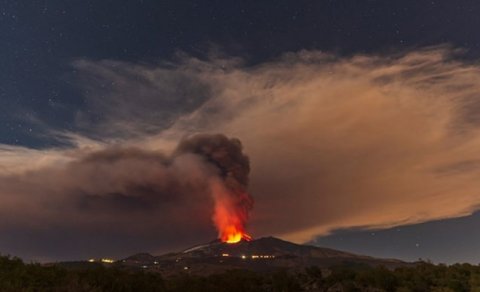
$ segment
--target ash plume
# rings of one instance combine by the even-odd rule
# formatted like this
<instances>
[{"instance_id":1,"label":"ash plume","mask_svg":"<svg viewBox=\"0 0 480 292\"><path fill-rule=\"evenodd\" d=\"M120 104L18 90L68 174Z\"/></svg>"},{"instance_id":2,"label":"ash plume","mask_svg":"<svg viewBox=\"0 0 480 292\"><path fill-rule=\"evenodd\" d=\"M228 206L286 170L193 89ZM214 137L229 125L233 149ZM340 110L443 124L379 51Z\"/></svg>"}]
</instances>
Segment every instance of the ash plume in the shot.
<instances>
[{"instance_id":1,"label":"ash plume","mask_svg":"<svg viewBox=\"0 0 480 292\"><path fill-rule=\"evenodd\" d=\"M248 157L243 152L241 141L235 138L230 139L221 134L211 135L203 134L199 134L190 138L182 140L179 144L176 150L176 155L180 155L184 153L192 153L203 157L207 162L211 163L217 167L224 182L232 191L245 192L248 184L248 175L250 171L250 166Z\"/></svg>"},{"instance_id":2,"label":"ash plume","mask_svg":"<svg viewBox=\"0 0 480 292\"><path fill-rule=\"evenodd\" d=\"M223 206L224 216L235 219L236 224L244 226L253 201L246 192L249 168L248 158L243 153L240 141L218 134L214 135L202 134L183 139L171 155L161 151L130 147L111 146L97 150L85 150L70 153L69 160L14 174L0 174L0 193L3 199L2 211L0 215L0 231L14 228L24 230L29 234L46 234L45 226L51 226L52 230L68 230L82 235L82 240L100 234L123 234L142 242L152 242L151 248L157 248L155 236L167 238L172 248L177 244L212 239L212 219L218 214L219 206ZM19 204L23 207L14 213L7 211L15 209ZM132 243L132 252L146 247L137 247ZM220 228L214 218L215 227ZM67 236L59 240L69 240ZM62 246L72 246L70 242Z\"/></svg>"},{"instance_id":3,"label":"ash plume","mask_svg":"<svg viewBox=\"0 0 480 292\"><path fill-rule=\"evenodd\" d=\"M80 257L90 257L88 246L94 243L98 250L112 251L112 240L118 244L117 254L148 250L158 252L212 239L212 217L219 231L245 221L253 203L245 188L255 194L255 213L248 221L256 236L274 235L299 243L345 228L385 228L469 215L478 210L480 182L480 122L480 66L471 60L458 59L456 48L440 46L389 54L341 56L318 51L301 51L287 54L278 59L252 66L240 62L216 59L202 60L188 56L171 66L85 60L75 64L81 75L94 75L99 84L112 84L113 90L107 92L100 86L87 89L88 111L106 118L94 123L79 119L91 135L70 132L65 138L72 147L36 149L0 144L0 251L32 258L47 254L62 258L62 247L67 258L73 252ZM214 135L207 139L202 135L180 140L190 133L221 133L239 138L248 148L249 159L256 164L249 174L243 156L234 157L230 148L238 150L239 144L226 137L229 147L216 147ZM162 126L159 112L178 91L179 99L177 114L166 119L168 126ZM94 157L117 151L116 158L111 161ZM137 147L135 151L111 146L115 143ZM206 140L208 147L198 146L196 140ZM118 133L113 140L97 137L111 137L111 132ZM164 155L156 149L165 149L172 155ZM196 109L185 98L195 100ZM143 96L133 101L131 96ZM221 214L236 214L232 218Z\"/></svg>"},{"instance_id":4,"label":"ash plume","mask_svg":"<svg viewBox=\"0 0 480 292\"><path fill-rule=\"evenodd\" d=\"M221 183L217 180L210 180L213 197L215 201L215 209L213 220L219 232L220 240L233 242L242 239L250 239L250 236L245 233L245 224L248 219L248 214L253 206L253 198L247 193L248 175L250 170L249 159L243 152L243 148L240 140L234 138L230 139L225 136L220 134L214 135L208 135L200 134L184 140L180 142L176 150L176 155L180 155L183 153L192 153L203 157L207 162L212 164L216 167L221 178Z\"/></svg>"}]
</instances>

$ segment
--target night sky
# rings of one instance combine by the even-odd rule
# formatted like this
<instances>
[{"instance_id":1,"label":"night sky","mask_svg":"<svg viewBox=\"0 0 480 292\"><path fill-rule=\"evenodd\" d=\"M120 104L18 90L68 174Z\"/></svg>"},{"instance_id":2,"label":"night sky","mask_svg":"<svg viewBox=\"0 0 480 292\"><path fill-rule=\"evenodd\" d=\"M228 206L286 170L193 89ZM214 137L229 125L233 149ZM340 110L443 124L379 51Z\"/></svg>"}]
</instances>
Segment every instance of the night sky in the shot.
<instances>
[{"instance_id":1,"label":"night sky","mask_svg":"<svg viewBox=\"0 0 480 292\"><path fill-rule=\"evenodd\" d=\"M196 185L204 166L171 155L180 139L198 133L220 133L240 139L251 163L250 190L255 202L247 228L254 237L273 235L297 242L306 242L376 256L414 260L421 258L439 262L480 262L480 214L475 212L480 204L480 33L480 1L360 1L166 1L54 0L24 1L2 0L0 8L0 253L41 261L108 256L119 257L142 251L160 253L211 240L217 234L210 222L209 197L190 185ZM162 177L172 184L162 185Z\"/></svg>"}]
</instances>

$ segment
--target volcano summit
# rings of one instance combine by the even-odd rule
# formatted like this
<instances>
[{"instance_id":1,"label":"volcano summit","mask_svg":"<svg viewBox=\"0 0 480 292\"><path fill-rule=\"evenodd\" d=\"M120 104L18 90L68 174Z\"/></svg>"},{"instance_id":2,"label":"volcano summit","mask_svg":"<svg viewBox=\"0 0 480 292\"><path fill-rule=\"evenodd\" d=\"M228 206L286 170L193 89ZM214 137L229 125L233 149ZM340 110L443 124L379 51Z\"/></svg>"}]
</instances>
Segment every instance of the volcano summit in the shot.
<instances>
[{"instance_id":1,"label":"volcano summit","mask_svg":"<svg viewBox=\"0 0 480 292\"><path fill-rule=\"evenodd\" d=\"M205 275L217 273L233 269L242 269L260 272L268 272L283 268L295 270L300 270L310 266L315 266L323 268L334 266L354 264L361 264L372 266L396 267L410 265L407 263L393 259L382 259L359 255L327 248L296 244L273 237L265 237L249 241L245 240L232 244L216 240L206 244L195 246L179 252L174 252L159 256L154 256L145 253L137 254L116 262L120 266L134 268L141 268L152 271L156 271L166 275L170 275L184 272L197 275Z\"/></svg>"}]
</instances>

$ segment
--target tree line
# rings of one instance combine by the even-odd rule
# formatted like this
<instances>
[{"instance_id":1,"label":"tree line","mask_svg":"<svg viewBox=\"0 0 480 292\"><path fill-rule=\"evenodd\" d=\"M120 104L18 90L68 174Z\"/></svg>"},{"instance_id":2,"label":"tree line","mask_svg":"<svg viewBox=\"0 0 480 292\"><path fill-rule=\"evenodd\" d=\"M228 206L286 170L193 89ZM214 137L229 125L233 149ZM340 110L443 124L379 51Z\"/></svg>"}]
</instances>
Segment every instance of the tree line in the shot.
<instances>
[{"instance_id":1,"label":"tree line","mask_svg":"<svg viewBox=\"0 0 480 292\"><path fill-rule=\"evenodd\" d=\"M194 276L186 273L166 278L157 273L138 270L129 270L113 267L106 267L100 264L91 265L87 268L68 268L58 265L45 266L33 263L24 263L21 259L4 256L0 256L0 291L10 292L37 291L116 291L127 292L131 291L192 292L203 291L207 292L218 291L240 292L259 291L285 292L290 291L379 291L414 292L433 291L442 292L457 291L461 292L465 291L480 292L480 266L468 264L442 265L436 265L426 262L421 262L413 266L390 269L382 267L372 267L365 265L351 264L325 269L310 267L300 271L282 270L266 273L260 273L244 270L233 270L218 274L207 276Z\"/></svg>"}]
</instances>

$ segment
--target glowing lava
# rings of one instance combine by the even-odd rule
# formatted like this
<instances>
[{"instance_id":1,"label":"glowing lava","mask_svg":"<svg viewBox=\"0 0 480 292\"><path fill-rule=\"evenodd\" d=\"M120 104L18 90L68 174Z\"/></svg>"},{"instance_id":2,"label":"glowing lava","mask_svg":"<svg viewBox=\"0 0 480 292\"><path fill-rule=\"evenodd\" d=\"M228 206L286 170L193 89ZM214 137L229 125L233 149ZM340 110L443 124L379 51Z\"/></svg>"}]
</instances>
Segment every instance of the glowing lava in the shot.
<instances>
[{"instance_id":1,"label":"glowing lava","mask_svg":"<svg viewBox=\"0 0 480 292\"><path fill-rule=\"evenodd\" d=\"M250 241L251 237L245 232L245 224L248 218L248 211L251 205L248 194L244 193L236 193L235 195L221 184L217 182L211 183L215 201L213 220L219 233L219 238L222 242L229 243L236 243L242 240Z\"/></svg>"},{"instance_id":2,"label":"glowing lava","mask_svg":"<svg viewBox=\"0 0 480 292\"><path fill-rule=\"evenodd\" d=\"M222 242L229 243L237 243L241 241L242 240L250 241L251 240L251 236L250 236L244 232L239 230L233 226L229 226L224 231L220 238Z\"/></svg>"}]
</instances>

